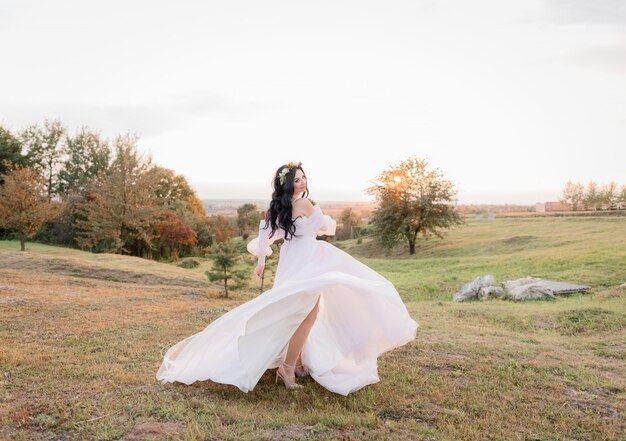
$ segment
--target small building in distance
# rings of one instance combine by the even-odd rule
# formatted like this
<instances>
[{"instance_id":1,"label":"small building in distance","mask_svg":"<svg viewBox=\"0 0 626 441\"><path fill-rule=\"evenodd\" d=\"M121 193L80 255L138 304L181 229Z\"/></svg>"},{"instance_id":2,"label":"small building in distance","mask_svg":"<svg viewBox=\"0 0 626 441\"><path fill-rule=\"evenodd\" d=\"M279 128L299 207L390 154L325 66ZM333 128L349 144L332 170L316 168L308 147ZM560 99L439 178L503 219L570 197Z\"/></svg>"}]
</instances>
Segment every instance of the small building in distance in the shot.
<instances>
[{"instance_id":1,"label":"small building in distance","mask_svg":"<svg viewBox=\"0 0 626 441\"><path fill-rule=\"evenodd\" d=\"M569 211L569 207L566 205L558 201L552 201L548 202L536 203L535 208L535 212L548 212L565 211Z\"/></svg>"}]
</instances>

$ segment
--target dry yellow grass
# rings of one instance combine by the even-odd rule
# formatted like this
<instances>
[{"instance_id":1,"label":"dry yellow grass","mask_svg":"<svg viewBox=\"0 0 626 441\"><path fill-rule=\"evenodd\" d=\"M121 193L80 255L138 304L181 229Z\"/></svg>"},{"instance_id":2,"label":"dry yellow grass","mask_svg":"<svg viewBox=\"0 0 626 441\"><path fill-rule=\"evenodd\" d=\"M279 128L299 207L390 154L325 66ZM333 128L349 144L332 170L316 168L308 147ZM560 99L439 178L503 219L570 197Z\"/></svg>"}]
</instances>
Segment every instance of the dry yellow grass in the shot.
<instances>
[{"instance_id":1,"label":"dry yellow grass","mask_svg":"<svg viewBox=\"0 0 626 441\"><path fill-rule=\"evenodd\" d=\"M158 384L154 377L164 350L177 341L200 330L219 315L245 301L247 293L228 301L199 274L169 265L120 256L99 256L57 248L33 245L27 253L16 252L5 241L0 248L0 438L9 440L100 439L385 439L612 440L623 439L626 404L626 290L613 287L548 303L514 303L460 304L438 300L407 303L411 314L422 324L416 341L379 358L380 382L345 397L331 393L307 378L304 390L289 391L274 384L272 372L266 372L253 392L246 394L231 386L199 381L192 386Z\"/></svg>"}]
</instances>

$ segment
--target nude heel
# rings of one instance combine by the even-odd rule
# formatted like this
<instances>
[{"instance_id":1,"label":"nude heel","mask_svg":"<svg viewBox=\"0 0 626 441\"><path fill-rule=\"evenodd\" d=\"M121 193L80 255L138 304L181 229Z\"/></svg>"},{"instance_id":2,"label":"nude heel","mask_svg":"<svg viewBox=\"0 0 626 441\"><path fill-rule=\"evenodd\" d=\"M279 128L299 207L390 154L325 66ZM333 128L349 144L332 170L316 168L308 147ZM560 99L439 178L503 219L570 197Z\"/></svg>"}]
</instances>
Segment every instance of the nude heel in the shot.
<instances>
[{"instance_id":1,"label":"nude heel","mask_svg":"<svg viewBox=\"0 0 626 441\"><path fill-rule=\"evenodd\" d=\"M295 375L299 377L305 377L310 376L310 373L306 367L302 364L297 364L295 368Z\"/></svg>"},{"instance_id":2,"label":"nude heel","mask_svg":"<svg viewBox=\"0 0 626 441\"><path fill-rule=\"evenodd\" d=\"M287 389L292 389L303 388L304 386L299 384L295 382L295 375L290 376L286 376L284 373L284 369L282 373L281 374L281 369L283 365L295 369L295 366L287 364L288 363L284 363L277 369L276 374L276 378L275 383L277 383L279 377L282 379L284 384ZM293 383L288 382L288 378L293 378Z\"/></svg>"}]
</instances>

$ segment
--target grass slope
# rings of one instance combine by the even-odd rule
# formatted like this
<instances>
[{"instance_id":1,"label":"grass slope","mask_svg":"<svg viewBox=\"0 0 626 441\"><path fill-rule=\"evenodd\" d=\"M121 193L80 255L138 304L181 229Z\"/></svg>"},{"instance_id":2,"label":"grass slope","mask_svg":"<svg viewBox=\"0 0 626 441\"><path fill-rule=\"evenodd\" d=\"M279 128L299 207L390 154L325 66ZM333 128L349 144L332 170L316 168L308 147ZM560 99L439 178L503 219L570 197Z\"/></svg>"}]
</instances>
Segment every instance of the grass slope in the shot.
<instances>
[{"instance_id":1,"label":"grass slope","mask_svg":"<svg viewBox=\"0 0 626 441\"><path fill-rule=\"evenodd\" d=\"M392 280L406 301L430 299L447 300L462 285L480 275L493 274L498 282L531 275L542 278L596 287L611 287L626 282L626 218L539 217L535 218L471 220L464 227L450 231L443 239L435 238L422 242L415 255L390 258L376 257L379 252L368 241L359 246L354 240L340 243L344 249ZM391 251L391 255L404 251L403 246Z\"/></svg>"},{"instance_id":2,"label":"grass slope","mask_svg":"<svg viewBox=\"0 0 626 441\"><path fill-rule=\"evenodd\" d=\"M417 256L392 258L360 258L390 278L399 287L411 314L421 324L416 341L379 357L380 382L345 397L331 393L307 378L303 390L289 391L274 384L272 370L266 373L252 392L245 394L232 386L200 381L192 385L159 385L154 377L165 350L173 343L204 328L210 322L248 298L245 292L228 301L200 272L124 256L96 255L30 243L26 253L20 253L15 242L0 243L0 439L20 440L57 439L390 439L623 440L626 416L626 290L618 287L624 276L624 221L552 218L472 222L441 240L427 242ZM501 280L530 274L593 285L591 293L560 298L553 302L515 303L500 301L458 304L451 302L451 294L463 283L487 272ZM363 257L368 244L341 243Z\"/></svg>"}]
</instances>

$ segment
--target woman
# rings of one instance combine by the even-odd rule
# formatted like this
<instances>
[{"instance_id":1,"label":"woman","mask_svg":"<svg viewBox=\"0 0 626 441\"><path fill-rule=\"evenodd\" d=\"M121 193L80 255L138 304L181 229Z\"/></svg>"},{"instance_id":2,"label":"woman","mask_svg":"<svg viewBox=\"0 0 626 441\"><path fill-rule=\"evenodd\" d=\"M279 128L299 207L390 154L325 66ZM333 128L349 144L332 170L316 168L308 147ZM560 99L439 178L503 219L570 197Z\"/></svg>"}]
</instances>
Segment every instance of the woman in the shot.
<instances>
[{"instance_id":1,"label":"woman","mask_svg":"<svg viewBox=\"0 0 626 441\"><path fill-rule=\"evenodd\" d=\"M201 331L176 344L168 350L156 378L163 383L177 381L187 384L206 379L237 386L244 392L252 390L267 369L277 368L276 381L280 378L288 389L300 388L294 377L309 375L328 390L345 395L378 381L377 356L414 340L418 325L411 317L393 285L373 270L327 242L316 240L317 235L335 235L336 222L309 201L306 176L300 164L289 163L278 168L274 176L272 200L265 219L260 222L259 236L248 243L248 250L259 257L255 275L262 276L266 256L272 255L271 244L277 240L283 239L273 287L254 299L228 312Z\"/></svg>"}]
</instances>

